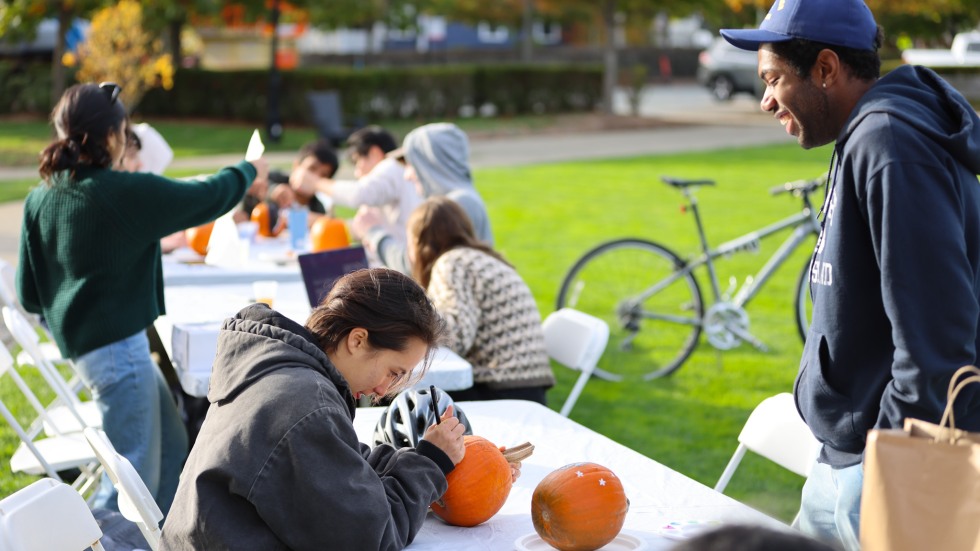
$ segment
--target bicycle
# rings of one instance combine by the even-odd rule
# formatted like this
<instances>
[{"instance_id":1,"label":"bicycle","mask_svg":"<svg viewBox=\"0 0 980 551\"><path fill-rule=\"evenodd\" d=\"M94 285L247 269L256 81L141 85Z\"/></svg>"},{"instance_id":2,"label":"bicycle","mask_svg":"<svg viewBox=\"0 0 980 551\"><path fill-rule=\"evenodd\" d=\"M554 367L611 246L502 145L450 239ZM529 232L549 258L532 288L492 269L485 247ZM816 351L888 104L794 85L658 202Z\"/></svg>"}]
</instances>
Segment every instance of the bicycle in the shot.
<instances>
[{"instance_id":1,"label":"bicycle","mask_svg":"<svg viewBox=\"0 0 980 551\"><path fill-rule=\"evenodd\" d=\"M686 180L662 177L663 182L679 191L687 201L686 209L693 213L700 245L700 255L690 260L683 259L669 248L653 241L639 238L622 238L603 243L586 252L572 267L564 278L557 299L557 308L571 307L605 320L610 326L610 343L617 343L622 351L640 349L651 358L653 368L641 375L645 381L668 375L678 369L694 350L703 331L711 345L720 350L730 350L745 341L764 353L769 348L749 331L749 317L744 308L775 272L810 235L818 235L821 226L809 196L826 182L824 177L789 182L770 190L770 194L791 193L803 201L800 212L711 248L705 235L704 226L693 190L701 186L714 185L713 180ZM725 294L720 288L714 262L718 258L759 250L761 241L789 227L794 229L757 273L739 286L733 281ZM794 317L800 336L804 340L809 320L809 292L810 266L808 260L798 278L795 289ZM710 281L712 304L706 309L703 295L693 270L706 266ZM620 382L625 376L596 367L595 376Z\"/></svg>"}]
</instances>

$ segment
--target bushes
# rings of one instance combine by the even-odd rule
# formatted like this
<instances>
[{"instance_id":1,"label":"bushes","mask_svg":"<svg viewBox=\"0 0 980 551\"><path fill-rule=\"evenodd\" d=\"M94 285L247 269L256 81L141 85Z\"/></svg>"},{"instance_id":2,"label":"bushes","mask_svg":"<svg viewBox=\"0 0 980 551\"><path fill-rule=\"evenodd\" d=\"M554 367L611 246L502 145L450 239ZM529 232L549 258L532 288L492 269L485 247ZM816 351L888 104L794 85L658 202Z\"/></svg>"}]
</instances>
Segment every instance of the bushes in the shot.
<instances>
[{"instance_id":1,"label":"bushes","mask_svg":"<svg viewBox=\"0 0 980 551\"><path fill-rule=\"evenodd\" d=\"M369 120L400 118L424 118L457 117L462 106L479 107L490 102L502 114L549 113L592 110L601 98L601 66L557 66L500 65L490 66L454 65L374 69L327 68L305 69L281 73L280 115L285 123L305 123L310 119L305 94L311 90L339 90L345 114ZM156 89L148 92L137 109L143 116L200 117L261 122L265 121L269 76L268 71L252 70L217 72L182 68L176 73L174 89L167 91Z\"/></svg>"},{"instance_id":2,"label":"bushes","mask_svg":"<svg viewBox=\"0 0 980 551\"><path fill-rule=\"evenodd\" d=\"M52 85L51 80L51 67L50 62L44 62L13 60L0 60L0 114L49 113L52 106L50 98Z\"/></svg>"}]
</instances>

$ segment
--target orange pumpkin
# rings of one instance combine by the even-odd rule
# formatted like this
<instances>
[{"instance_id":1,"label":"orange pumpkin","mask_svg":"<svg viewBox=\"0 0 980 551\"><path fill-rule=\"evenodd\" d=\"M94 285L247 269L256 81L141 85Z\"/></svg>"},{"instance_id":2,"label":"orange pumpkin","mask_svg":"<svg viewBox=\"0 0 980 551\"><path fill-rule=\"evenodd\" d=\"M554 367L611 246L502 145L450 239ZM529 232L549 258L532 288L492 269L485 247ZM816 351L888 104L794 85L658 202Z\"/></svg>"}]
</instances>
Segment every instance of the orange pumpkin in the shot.
<instances>
[{"instance_id":1,"label":"orange pumpkin","mask_svg":"<svg viewBox=\"0 0 980 551\"><path fill-rule=\"evenodd\" d=\"M586 551L598 549L612 541L619 533L624 523L629 504L620 479L606 467L593 463L577 463L564 466L547 475L537 486L532 496L532 522L537 533L545 542L562 551Z\"/></svg>"},{"instance_id":2,"label":"orange pumpkin","mask_svg":"<svg viewBox=\"0 0 980 551\"><path fill-rule=\"evenodd\" d=\"M321 216L315 220L310 229L311 245L312 251L315 252L348 247L350 243L346 227L343 221L338 219L326 216Z\"/></svg>"},{"instance_id":3,"label":"orange pumpkin","mask_svg":"<svg viewBox=\"0 0 980 551\"><path fill-rule=\"evenodd\" d=\"M512 478L510 466L499 448L484 438L472 435L464 436L465 452L464 458L447 477L448 489L442 498L431 506L434 513L450 525L466 527L476 526L486 521L496 514L507 500L512 486Z\"/></svg>"},{"instance_id":4,"label":"orange pumpkin","mask_svg":"<svg viewBox=\"0 0 980 551\"><path fill-rule=\"evenodd\" d=\"M185 237L189 247L199 254L204 256L207 252L207 248L214 225L213 221L206 224L185 230Z\"/></svg>"},{"instance_id":5,"label":"orange pumpkin","mask_svg":"<svg viewBox=\"0 0 980 551\"><path fill-rule=\"evenodd\" d=\"M265 237L274 237L278 236L282 229L282 224L277 224L274 228L271 221L271 215L269 205L263 201L256 205L253 209L250 215L250 220L258 224L258 234Z\"/></svg>"}]
</instances>

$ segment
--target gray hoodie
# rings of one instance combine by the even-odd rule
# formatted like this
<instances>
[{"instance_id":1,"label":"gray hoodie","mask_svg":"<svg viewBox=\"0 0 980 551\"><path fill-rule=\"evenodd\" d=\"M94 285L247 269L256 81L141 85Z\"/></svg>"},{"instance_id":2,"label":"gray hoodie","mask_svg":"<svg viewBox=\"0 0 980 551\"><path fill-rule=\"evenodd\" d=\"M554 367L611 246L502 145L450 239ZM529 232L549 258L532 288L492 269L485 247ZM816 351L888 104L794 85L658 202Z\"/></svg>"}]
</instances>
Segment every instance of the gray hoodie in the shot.
<instances>
[{"instance_id":1,"label":"gray hoodie","mask_svg":"<svg viewBox=\"0 0 980 551\"><path fill-rule=\"evenodd\" d=\"M486 206L473 184L469 164L469 145L466 133L452 123L432 123L414 129L404 138L402 147L407 160L417 174L425 198L445 195L459 204L467 214L473 224L476 237L489 245L493 246L493 235ZM406 273L411 271L407 258L405 244L393 239L386 239L389 235L379 232L375 232L367 237L374 245L385 265Z\"/></svg>"},{"instance_id":2,"label":"gray hoodie","mask_svg":"<svg viewBox=\"0 0 980 551\"><path fill-rule=\"evenodd\" d=\"M445 492L452 463L442 451L423 440L416 450L382 445L373 450L358 441L352 422L356 409L349 386L305 328L261 304L255 304L226 321L221 331L208 397L212 405L182 474L175 501L163 527L162 549L262 549L399 550L410 543L421 527L430 504Z\"/></svg>"}]
</instances>

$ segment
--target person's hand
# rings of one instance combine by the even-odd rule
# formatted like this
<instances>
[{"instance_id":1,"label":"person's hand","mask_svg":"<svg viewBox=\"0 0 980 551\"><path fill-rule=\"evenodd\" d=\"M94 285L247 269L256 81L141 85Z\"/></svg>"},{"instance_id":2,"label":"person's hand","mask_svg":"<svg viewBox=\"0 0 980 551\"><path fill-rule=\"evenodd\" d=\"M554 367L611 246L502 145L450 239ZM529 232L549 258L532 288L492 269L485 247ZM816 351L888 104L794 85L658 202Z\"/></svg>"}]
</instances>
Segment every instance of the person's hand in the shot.
<instances>
[{"instance_id":1,"label":"person's hand","mask_svg":"<svg viewBox=\"0 0 980 551\"><path fill-rule=\"evenodd\" d=\"M385 218L379 209L372 207L366 207L362 206L355 215L350 226L352 235L358 240L363 242L368 233L375 227L382 226L385 222Z\"/></svg>"},{"instance_id":2,"label":"person's hand","mask_svg":"<svg viewBox=\"0 0 980 551\"><path fill-rule=\"evenodd\" d=\"M520 477L522 464L521 461L508 461L511 471L512 478L512 482L516 482L519 477ZM508 449L504 446L497 447L503 453ZM506 459L506 453L505 456Z\"/></svg>"},{"instance_id":3,"label":"person's hand","mask_svg":"<svg viewBox=\"0 0 980 551\"><path fill-rule=\"evenodd\" d=\"M256 176L255 180L261 180L268 181L269 171L269 166L267 161L264 157L260 157L250 162L256 170Z\"/></svg>"},{"instance_id":4,"label":"person's hand","mask_svg":"<svg viewBox=\"0 0 980 551\"><path fill-rule=\"evenodd\" d=\"M300 197L312 197L315 193L317 189L317 183L320 177L311 170L312 163L316 161L314 156L308 156L291 171L289 178L289 185Z\"/></svg>"},{"instance_id":5,"label":"person's hand","mask_svg":"<svg viewBox=\"0 0 980 551\"><path fill-rule=\"evenodd\" d=\"M423 439L435 445L445 453L455 465L462 461L465 454L465 448L463 439L465 427L453 414L453 406L449 406L441 416L440 423L431 425L424 434Z\"/></svg>"}]
</instances>

